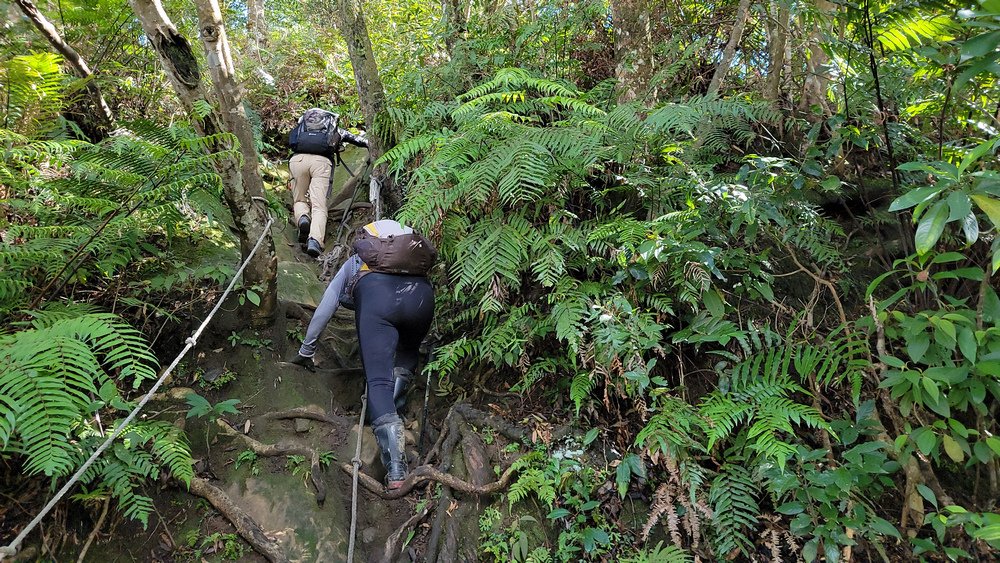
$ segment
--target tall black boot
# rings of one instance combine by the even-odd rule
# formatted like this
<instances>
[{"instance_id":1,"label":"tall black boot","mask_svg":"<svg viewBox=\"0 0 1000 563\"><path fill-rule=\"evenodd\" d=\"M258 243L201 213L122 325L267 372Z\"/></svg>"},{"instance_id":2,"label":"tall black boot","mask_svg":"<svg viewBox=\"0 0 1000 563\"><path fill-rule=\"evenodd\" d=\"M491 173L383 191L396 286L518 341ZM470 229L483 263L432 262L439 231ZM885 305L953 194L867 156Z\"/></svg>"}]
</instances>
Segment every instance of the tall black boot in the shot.
<instances>
[{"instance_id":1,"label":"tall black boot","mask_svg":"<svg viewBox=\"0 0 1000 563\"><path fill-rule=\"evenodd\" d=\"M388 489L392 490L400 487L407 476L408 468L405 453L405 440L403 423L398 414L390 413L382 416L372 422L372 428L378 444L382 463L386 470L386 484Z\"/></svg>"},{"instance_id":2,"label":"tall black boot","mask_svg":"<svg viewBox=\"0 0 1000 563\"><path fill-rule=\"evenodd\" d=\"M393 398L397 413L403 410L405 406L406 400L405 392L413 376L412 372L406 368L402 367L395 367L393 371L394 381L394 387Z\"/></svg>"}]
</instances>

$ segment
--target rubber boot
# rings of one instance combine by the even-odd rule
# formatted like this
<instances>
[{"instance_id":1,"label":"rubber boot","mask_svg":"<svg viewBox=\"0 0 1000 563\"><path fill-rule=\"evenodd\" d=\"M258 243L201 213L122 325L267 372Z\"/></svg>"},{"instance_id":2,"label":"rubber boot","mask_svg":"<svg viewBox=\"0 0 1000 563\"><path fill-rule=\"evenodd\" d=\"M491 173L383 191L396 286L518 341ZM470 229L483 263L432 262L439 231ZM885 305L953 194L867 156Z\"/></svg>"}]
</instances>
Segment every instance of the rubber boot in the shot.
<instances>
[{"instance_id":1,"label":"rubber boot","mask_svg":"<svg viewBox=\"0 0 1000 563\"><path fill-rule=\"evenodd\" d=\"M393 371L394 381L394 386L393 399L397 412L402 411L405 406L406 400L405 392L413 375L411 371L403 367L395 367Z\"/></svg>"},{"instance_id":2,"label":"rubber boot","mask_svg":"<svg viewBox=\"0 0 1000 563\"><path fill-rule=\"evenodd\" d=\"M386 485L389 490L398 489L406 478L408 470L405 452L405 440L403 423L400 417L393 412L382 416L372 422L372 428L378 444L382 463L386 470Z\"/></svg>"}]
</instances>

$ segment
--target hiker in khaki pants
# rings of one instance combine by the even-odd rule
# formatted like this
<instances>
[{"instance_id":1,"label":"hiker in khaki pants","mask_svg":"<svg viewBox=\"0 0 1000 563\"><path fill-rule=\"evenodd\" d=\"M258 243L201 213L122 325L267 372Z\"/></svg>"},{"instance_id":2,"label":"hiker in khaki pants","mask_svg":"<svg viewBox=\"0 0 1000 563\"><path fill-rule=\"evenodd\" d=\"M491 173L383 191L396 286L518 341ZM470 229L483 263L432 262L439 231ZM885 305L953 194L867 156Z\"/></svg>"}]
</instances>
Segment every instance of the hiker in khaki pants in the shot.
<instances>
[{"instance_id":1,"label":"hiker in khaki pants","mask_svg":"<svg viewBox=\"0 0 1000 563\"><path fill-rule=\"evenodd\" d=\"M322 254L328 215L327 196L333 171L333 162L341 148L341 143L345 141L360 147L368 147L367 140L361 135L355 135L339 127L337 114L318 108L311 108L304 113L289 135L289 145L294 153L289 162L294 219L299 233L298 241L304 245L305 252L314 258Z\"/></svg>"},{"instance_id":2,"label":"hiker in khaki pants","mask_svg":"<svg viewBox=\"0 0 1000 563\"><path fill-rule=\"evenodd\" d=\"M299 218L300 242L302 237L301 230L307 230L307 238L319 243L320 249L325 238L328 211L327 206L327 193L333 171L331 160L327 157L313 154L296 154L290 159L289 166L293 199L293 209L294 217ZM304 226L301 218L308 218Z\"/></svg>"}]
</instances>

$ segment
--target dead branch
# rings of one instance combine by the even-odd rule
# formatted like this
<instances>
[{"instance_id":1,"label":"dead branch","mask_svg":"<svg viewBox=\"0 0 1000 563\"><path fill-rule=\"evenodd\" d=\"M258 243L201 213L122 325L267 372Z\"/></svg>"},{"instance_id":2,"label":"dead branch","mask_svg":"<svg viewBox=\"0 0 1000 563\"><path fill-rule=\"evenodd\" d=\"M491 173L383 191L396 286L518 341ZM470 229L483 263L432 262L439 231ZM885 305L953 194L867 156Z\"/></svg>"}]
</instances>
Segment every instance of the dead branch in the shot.
<instances>
[{"instance_id":1,"label":"dead branch","mask_svg":"<svg viewBox=\"0 0 1000 563\"><path fill-rule=\"evenodd\" d=\"M204 479L195 477L191 480L189 489L191 493L206 499L217 510L233 524L240 536L250 544L254 550L261 554L272 563L289 561L276 542L269 538L260 527L244 510L239 507L220 489L209 483Z\"/></svg>"},{"instance_id":2,"label":"dead branch","mask_svg":"<svg viewBox=\"0 0 1000 563\"><path fill-rule=\"evenodd\" d=\"M794 263L798 266L800 270L808 275L817 283L827 288L832 296L840 318L841 324L846 327L847 323L847 319L845 311L840 299L834 283L824 278L805 267L798 259L795 253L791 247L786 244L786 249Z\"/></svg>"},{"instance_id":3,"label":"dead branch","mask_svg":"<svg viewBox=\"0 0 1000 563\"><path fill-rule=\"evenodd\" d=\"M110 501L110 496L104 500L102 509L98 519L92 531L85 542L77 559L77 563L82 563L85 559L85 557L92 543L100 532L108 513Z\"/></svg>"},{"instance_id":4,"label":"dead branch","mask_svg":"<svg viewBox=\"0 0 1000 563\"><path fill-rule=\"evenodd\" d=\"M400 540L407 531L423 522L434 508L434 502L428 502L426 506L419 512L407 520L387 539L384 551L381 560L384 563L388 563L395 560L399 547Z\"/></svg>"}]
</instances>

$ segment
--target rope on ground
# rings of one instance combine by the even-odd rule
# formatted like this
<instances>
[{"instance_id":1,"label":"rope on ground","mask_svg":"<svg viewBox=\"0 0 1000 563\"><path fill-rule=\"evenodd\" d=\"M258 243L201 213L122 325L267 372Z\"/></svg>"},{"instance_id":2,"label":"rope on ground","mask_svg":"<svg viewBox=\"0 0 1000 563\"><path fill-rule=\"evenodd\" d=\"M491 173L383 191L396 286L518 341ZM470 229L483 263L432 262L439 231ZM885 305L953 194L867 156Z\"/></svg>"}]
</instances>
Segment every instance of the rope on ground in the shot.
<instances>
[{"instance_id":1,"label":"rope on ground","mask_svg":"<svg viewBox=\"0 0 1000 563\"><path fill-rule=\"evenodd\" d=\"M354 559L354 550L356 535L357 513L357 499L359 476L359 471L361 464L361 448L367 402L367 390L361 397L362 405L358 428L358 436L355 456L352 460L353 471L352 484L352 499L351 520L349 536L349 541L347 561L353 563Z\"/></svg>"},{"instance_id":2,"label":"rope on ground","mask_svg":"<svg viewBox=\"0 0 1000 563\"><path fill-rule=\"evenodd\" d=\"M254 247L240 266L230 283L207 317L193 334L187 338L185 346L133 410L129 414L71 477L43 508L35 518L6 546L0 547L0 560L16 554L20 545L27 536L44 518L48 513L76 483L93 463L114 441L143 408L191 348L195 346L199 337L212 319L259 248L273 223L273 217L270 217Z\"/></svg>"}]
</instances>

